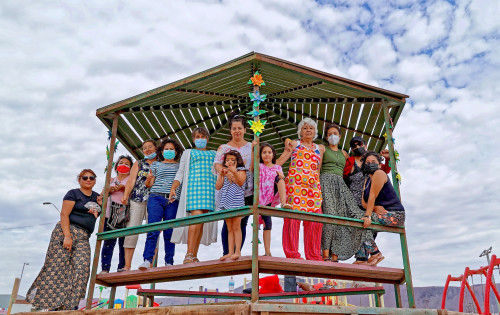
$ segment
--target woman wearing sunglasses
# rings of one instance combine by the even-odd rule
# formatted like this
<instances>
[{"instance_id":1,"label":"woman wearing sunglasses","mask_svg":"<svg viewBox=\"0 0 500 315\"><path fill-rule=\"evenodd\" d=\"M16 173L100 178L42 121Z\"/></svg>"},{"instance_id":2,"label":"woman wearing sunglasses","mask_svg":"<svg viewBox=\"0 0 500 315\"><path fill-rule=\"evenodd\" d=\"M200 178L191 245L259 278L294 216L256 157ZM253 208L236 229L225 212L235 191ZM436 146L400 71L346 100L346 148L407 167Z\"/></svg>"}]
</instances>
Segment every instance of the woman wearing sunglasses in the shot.
<instances>
[{"instance_id":1,"label":"woman wearing sunglasses","mask_svg":"<svg viewBox=\"0 0 500 315\"><path fill-rule=\"evenodd\" d=\"M87 282L89 277L91 254L89 239L94 230L95 223L101 209L97 199L99 194L92 190L96 182L96 173L89 169L83 169L77 177L80 187L69 191L64 197L60 216L61 220L56 225L52 233L44 264L39 274L28 291L26 300L37 308L57 311L62 310L76 310L81 299L85 298Z\"/></svg>"}]
</instances>

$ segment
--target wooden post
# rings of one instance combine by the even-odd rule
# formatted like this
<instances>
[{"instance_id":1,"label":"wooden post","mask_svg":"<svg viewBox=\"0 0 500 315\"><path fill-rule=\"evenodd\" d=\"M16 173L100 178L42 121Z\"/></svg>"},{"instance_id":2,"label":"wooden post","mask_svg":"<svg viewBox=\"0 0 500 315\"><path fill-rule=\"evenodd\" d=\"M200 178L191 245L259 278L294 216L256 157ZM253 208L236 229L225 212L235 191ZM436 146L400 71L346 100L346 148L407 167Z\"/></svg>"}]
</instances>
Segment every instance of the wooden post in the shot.
<instances>
[{"instance_id":1,"label":"wooden post","mask_svg":"<svg viewBox=\"0 0 500 315\"><path fill-rule=\"evenodd\" d=\"M13 304L14 304L17 298L18 293L21 279L19 278L15 278L14 284L11 295L7 312L7 315L11 314Z\"/></svg>"},{"instance_id":2,"label":"wooden post","mask_svg":"<svg viewBox=\"0 0 500 315\"><path fill-rule=\"evenodd\" d=\"M104 193L103 197L101 214L99 222L98 233L103 232L104 226L105 214L109 196L108 192L110 183L115 147L117 130L118 126L119 113L115 113L113 118L112 131L110 142L109 151L107 170L105 181ZM90 310L92 306L95 283L101 248L102 241L97 239L94 253L94 257L91 272L86 304L86 309Z\"/></svg>"},{"instance_id":3,"label":"wooden post","mask_svg":"<svg viewBox=\"0 0 500 315\"><path fill-rule=\"evenodd\" d=\"M254 148L253 154L254 158L253 170L254 176L254 194L252 212L253 217L252 236L252 285L251 302L253 303L258 302L259 296L259 279L258 256L258 241L259 219L259 212L258 208L259 200L259 174L260 170L259 166L260 164L259 149L260 145L259 136L254 135L254 139L257 143ZM259 86L255 85L254 84L253 89L254 93L259 92ZM260 120L260 116L254 117L254 121Z\"/></svg>"},{"instance_id":4,"label":"wooden post","mask_svg":"<svg viewBox=\"0 0 500 315\"><path fill-rule=\"evenodd\" d=\"M396 303L396 307L398 308L402 308L401 295L400 291L400 287L399 284L394 284L394 288Z\"/></svg>"},{"instance_id":5,"label":"wooden post","mask_svg":"<svg viewBox=\"0 0 500 315\"><path fill-rule=\"evenodd\" d=\"M389 108L388 104L384 100L383 107L384 116L385 124L385 128L390 156L391 169L393 185L396 192L399 198L401 199L400 191L399 186L399 182L396 177L397 175L397 167L393 140L392 126L389 113ZM411 274L408 249L406 237L406 233L400 234L400 238L402 253L407 290L408 302L410 308L416 308Z\"/></svg>"},{"instance_id":6,"label":"wooden post","mask_svg":"<svg viewBox=\"0 0 500 315\"><path fill-rule=\"evenodd\" d=\"M389 113L389 107L384 101L382 109L384 113L385 127L385 132L386 132L388 148L390 156L390 160L393 186L399 198L401 199L399 186L399 182L396 177L397 175L397 166L395 157L395 153L393 139L392 126Z\"/></svg>"},{"instance_id":7,"label":"wooden post","mask_svg":"<svg viewBox=\"0 0 500 315\"><path fill-rule=\"evenodd\" d=\"M116 293L116 286L112 286L114 287L111 287L109 300L108 301L108 309L112 309L114 308L114 304Z\"/></svg>"}]
</instances>

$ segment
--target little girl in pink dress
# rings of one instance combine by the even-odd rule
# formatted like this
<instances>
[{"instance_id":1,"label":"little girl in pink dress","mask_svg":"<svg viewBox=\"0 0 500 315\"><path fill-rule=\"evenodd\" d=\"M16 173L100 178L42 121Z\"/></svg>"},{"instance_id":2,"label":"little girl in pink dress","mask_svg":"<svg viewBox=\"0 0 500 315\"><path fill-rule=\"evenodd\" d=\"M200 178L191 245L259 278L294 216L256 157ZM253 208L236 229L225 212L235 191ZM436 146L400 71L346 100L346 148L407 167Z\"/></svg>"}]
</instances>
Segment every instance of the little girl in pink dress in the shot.
<instances>
[{"instance_id":1,"label":"little girl in pink dress","mask_svg":"<svg viewBox=\"0 0 500 315\"><path fill-rule=\"evenodd\" d=\"M284 208L290 208L290 206L286 204L286 189L284 179L285 178L281 166L276 164L276 158L277 154L274 148L269 143L262 143L260 146L260 165L259 204L263 206L272 205L270 206L275 206L279 204ZM262 216L262 220L264 221L264 230L263 234L265 253L266 256L271 256L270 247L272 221L270 216Z\"/></svg>"}]
</instances>

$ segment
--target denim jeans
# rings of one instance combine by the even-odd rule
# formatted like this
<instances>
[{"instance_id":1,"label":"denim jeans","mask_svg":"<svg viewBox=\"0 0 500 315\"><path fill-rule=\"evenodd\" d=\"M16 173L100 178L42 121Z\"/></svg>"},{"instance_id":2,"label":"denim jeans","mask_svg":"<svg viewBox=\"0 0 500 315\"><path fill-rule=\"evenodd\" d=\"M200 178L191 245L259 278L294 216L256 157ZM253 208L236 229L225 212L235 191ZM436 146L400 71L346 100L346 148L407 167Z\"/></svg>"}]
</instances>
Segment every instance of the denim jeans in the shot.
<instances>
[{"instance_id":1,"label":"denim jeans","mask_svg":"<svg viewBox=\"0 0 500 315\"><path fill-rule=\"evenodd\" d=\"M170 203L165 197L151 193L148 199L147 205L148 219L148 223L152 223L174 219L175 219L177 212L179 202L177 201ZM146 242L143 256L144 260L151 262L153 261L160 231L155 231L147 234ZM163 235L165 251L165 264L173 264L173 259L175 252L175 244L170 242L173 229L163 230Z\"/></svg>"},{"instance_id":2,"label":"denim jeans","mask_svg":"<svg viewBox=\"0 0 500 315\"><path fill-rule=\"evenodd\" d=\"M225 221L224 222L223 227L221 232L221 236L223 249L223 255L227 255L229 253L228 240L228 234L227 225ZM245 241L246 235L246 229L249 217L249 216L242 217L241 224L242 239L241 248L242 248ZM249 206L253 205L253 195L245 197L245 205Z\"/></svg>"},{"instance_id":3,"label":"denim jeans","mask_svg":"<svg viewBox=\"0 0 500 315\"><path fill-rule=\"evenodd\" d=\"M117 239L107 239L109 240L104 240L104 242L101 253L101 267L103 271L110 271L111 267L111 262L113 254L114 248L116 244ZM118 269L124 268L125 264L124 249L123 244L124 246L124 237L120 237L122 238L118 238L119 258ZM108 218L105 218L104 227L104 231L111 231L107 224Z\"/></svg>"}]
</instances>

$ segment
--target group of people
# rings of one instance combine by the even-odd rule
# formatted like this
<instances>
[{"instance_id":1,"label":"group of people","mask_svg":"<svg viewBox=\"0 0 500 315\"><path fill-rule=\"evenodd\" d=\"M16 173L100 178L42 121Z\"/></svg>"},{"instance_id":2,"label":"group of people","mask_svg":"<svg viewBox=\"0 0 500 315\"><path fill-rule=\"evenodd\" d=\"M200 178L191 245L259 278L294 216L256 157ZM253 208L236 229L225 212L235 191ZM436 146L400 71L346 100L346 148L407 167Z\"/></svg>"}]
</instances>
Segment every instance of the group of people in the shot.
<instances>
[{"instance_id":1,"label":"group of people","mask_svg":"<svg viewBox=\"0 0 500 315\"><path fill-rule=\"evenodd\" d=\"M166 138L158 146L154 140L143 141L142 147L144 158L135 162L128 156L120 156L113 167L117 175L110 181L104 230L110 230L110 208L128 205L130 214L127 227L141 225L145 219L150 223L245 206L253 205L253 161L255 143L244 140L247 126L245 117L234 113L228 122L231 138L216 151L206 149L211 136L206 128L195 128L192 132L193 148L186 150L174 139ZM274 146L261 142L259 152L259 204L363 220L363 227L368 228L373 221L392 226L403 226L405 217L404 209L388 178L388 152L383 149L384 163L381 154L366 150L364 138L355 137L350 140L351 155L338 147L342 131L337 124L328 124L325 129L328 146L314 143L318 135L317 122L306 117L298 125L298 140L286 139L284 152L278 157ZM38 307L46 309L72 309L84 295L90 269L90 250L89 239L100 211L104 190L99 194L92 191L97 175L91 170L85 169L78 176L79 188L70 190L64 198L60 221L53 231L44 266L28 292L27 300ZM374 266L384 259L374 240L376 235L373 230L303 221L305 259L337 262L355 256L355 263ZM175 244L186 243L188 248L183 264L198 262L198 251L200 244L208 245L217 241L217 221L164 230L165 265L174 265ZM248 216L226 219L222 229L222 260L239 258L245 241ZM110 272L113 249L118 241L119 253L118 271L130 270L138 235L104 241L101 256L102 273ZM299 241L300 220L285 218L281 238L286 258L300 258ZM151 269L160 231L147 233L142 263L138 269ZM271 256L270 248L272 223L271 217L261 216L264 223L264 241L265 255ZM290 159L290 165L287 177L283 172L282 167Z\"/></svg>"}]
</instances>

